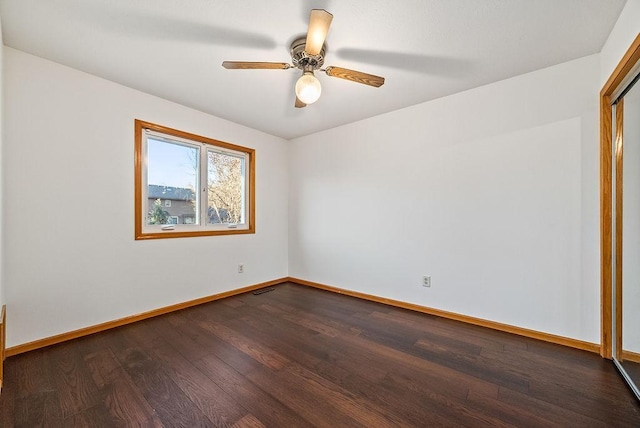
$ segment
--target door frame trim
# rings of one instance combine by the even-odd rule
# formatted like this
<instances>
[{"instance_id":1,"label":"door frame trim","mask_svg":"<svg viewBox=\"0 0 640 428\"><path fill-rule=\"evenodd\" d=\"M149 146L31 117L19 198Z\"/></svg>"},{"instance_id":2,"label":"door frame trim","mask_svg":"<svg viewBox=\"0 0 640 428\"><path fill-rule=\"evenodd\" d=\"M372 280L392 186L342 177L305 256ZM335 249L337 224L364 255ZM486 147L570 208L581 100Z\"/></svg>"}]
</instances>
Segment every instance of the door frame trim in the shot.
<instances>
[{"instance_id":1,"label":"door frame trim","mask_svg":"<svg viewBox=\"0 0 640 428\"><path fill-rule=\"evenodd\" d=\"M633 42L603 87L600 93L600 233L601 267L601 357L612 359L612 311L613 307L612 292L612 178L612 105L613 101L612 96L640 59L640 32ZM616 229L616 243L620 238L621 228Z\"/></svg>"}]
</instances>

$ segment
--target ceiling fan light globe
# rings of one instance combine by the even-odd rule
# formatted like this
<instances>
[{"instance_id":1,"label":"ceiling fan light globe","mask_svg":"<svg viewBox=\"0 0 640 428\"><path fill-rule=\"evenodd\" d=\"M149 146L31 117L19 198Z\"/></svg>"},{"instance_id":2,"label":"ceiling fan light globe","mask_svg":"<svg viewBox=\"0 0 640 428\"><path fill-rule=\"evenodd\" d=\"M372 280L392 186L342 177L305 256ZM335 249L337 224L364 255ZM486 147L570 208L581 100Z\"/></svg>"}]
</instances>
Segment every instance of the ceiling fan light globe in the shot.
<instances>
[{"instance_id":1,"label":"ceiling fan light globe","mask_svg":"<svg viewBox=\"0 0 640 428\"><path fill-rule=\"evenodd\" d=\"M317 101L321 94L321 85L318 79L311 73L304 73L297 81L295 87L295 93L299 100L308 105L313 103Z\"/></svg>"}]
</instances>

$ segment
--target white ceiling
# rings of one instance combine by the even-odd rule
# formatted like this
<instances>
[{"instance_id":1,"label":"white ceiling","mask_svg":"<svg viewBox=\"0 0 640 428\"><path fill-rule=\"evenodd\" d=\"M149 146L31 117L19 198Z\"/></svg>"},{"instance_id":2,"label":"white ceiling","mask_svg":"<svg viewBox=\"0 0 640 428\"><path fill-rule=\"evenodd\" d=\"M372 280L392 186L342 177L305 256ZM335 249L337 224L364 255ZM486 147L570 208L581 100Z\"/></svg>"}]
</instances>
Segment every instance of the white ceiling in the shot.
<instances>
[{"instance_id":1,"label":"white ceiling","mask_svg":"<svg viewBox=\"0 0 640 428\"><path fill-rule=\"evenodd\" d=\"M356 0L349 1L215 0L0 0L3 40L6 45L247 126L288 139L327 129L595 53L600 51L624 5L624 0ZM289 62L289 44L295 37L306 33L309 11L313 8L324 8L335 16L328 36L325 66L332 65L384 76L387 82L380 89L318 74L324 90L319 101L303 109L295 109L293 87L300 70L226 70L221 67L222 60Z\"/></svg>"}]
</instances>

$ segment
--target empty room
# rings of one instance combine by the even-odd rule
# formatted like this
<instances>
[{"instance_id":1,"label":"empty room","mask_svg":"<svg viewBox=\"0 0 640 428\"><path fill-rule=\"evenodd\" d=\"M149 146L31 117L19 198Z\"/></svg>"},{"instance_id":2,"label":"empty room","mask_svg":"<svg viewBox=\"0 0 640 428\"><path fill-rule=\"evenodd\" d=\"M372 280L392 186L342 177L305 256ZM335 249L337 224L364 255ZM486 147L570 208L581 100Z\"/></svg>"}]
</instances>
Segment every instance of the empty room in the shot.
<instances>
[{"instance_id":1,"label":"empty room","mask_svg":"<svg viewBox=\"0 0 640 428\"><path fill-rule=\"evenodd\" d=\"M0 427L378 427L393 426L640 427L640 82L640 0L412 0L404 1L38 0L0 0Z\"/></svg>"}]
</instances>

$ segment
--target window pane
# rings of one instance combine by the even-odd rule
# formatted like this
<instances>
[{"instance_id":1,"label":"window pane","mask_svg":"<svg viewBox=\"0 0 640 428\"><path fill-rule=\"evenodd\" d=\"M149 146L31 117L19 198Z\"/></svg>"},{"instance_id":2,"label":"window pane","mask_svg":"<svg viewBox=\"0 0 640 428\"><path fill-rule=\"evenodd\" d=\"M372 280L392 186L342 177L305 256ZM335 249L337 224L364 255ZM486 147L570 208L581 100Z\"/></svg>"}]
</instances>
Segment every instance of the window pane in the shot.
<instances>
[{"instance_id":1,"label":"window pane","mask_svg":"<svg viewBox=\"0 0 640 428\"><path fill-rule=\"evenodd\" d=\"M191 146L155 139L149 136L147 149L148 153L147 181L148 185L147 212L147 225L160 224L199 224L199 218L197 211L197 174L199 159L199 149Z\"/></svg>"},{"instance_id":2,"label":"window pane","mask_svg":"<svg viewBox=\"0 0 640 428\"><path fill-rule=\"evenodd\" d=\"M208 151L208 197L207 220L209 224L223 223L224 224L237 224L246 222L243 217L245 200L244 178L245 172L245 159L241 157L231 155L212 151Z\"/></svg>"}]
</instances>

